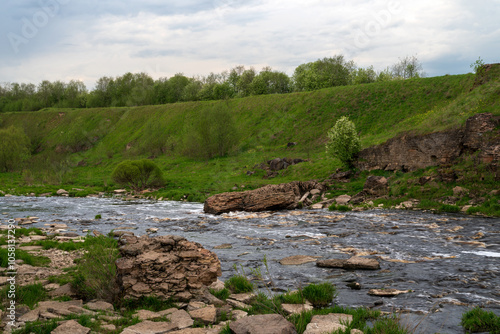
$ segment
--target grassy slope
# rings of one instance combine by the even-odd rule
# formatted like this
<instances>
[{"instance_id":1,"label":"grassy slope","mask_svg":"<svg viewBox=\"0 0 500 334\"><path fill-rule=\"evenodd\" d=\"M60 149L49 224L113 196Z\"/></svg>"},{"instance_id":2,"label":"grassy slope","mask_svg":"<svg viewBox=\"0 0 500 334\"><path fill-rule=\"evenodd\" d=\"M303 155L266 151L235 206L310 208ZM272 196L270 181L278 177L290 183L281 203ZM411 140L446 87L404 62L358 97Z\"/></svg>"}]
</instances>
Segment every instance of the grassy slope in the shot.
<instances>
[{"instance_id":1,"label":"grassy slope","mask_svg":"<svg viewBox=\"0 0 500 334\"><path fill-rule=\"evenodd\" d=\"M33 155L23 173L0 173L0 189L16 188L18 193L52 191L62 186L101 190L115 187L108 178L115 165L124 159L151 156L149 141L153 138L161 138L169 143L167 152L158 156L155 160L165 172L168 182L167 187L159 192L159 196L178 199L186 195L192 200L202 200L210 194L230 190L235 184L253 188L269 183L279 183L294 180L324 179L340 166L338 162L325 156L324 149L327 131L341 115L348 115L356 124L361 136L363 147L380 143L402 132L426 133L461 126L469 116L479 112L490 112L500 115L500 103L498 98L500 91L499 75L495 72L495 79L473 89L475 76L470 74L330 88L312 92L259 96L223 101L193 102L129 108L75 109L51 109L33 113L0 113L0 127L6 127L12 124L23 127L40 153ZM192 120L201 110L217 107L229 108L234 115L240 138L238 148L227 157L200 162L181 156L182 139ZM289 168L273 179L264 180L262 171L247 177L246 170L273 157L286 157L309 159L309 161ZM285 147L288 142L298 142L297 146L290 148ZM86 166L78 167L76 163L85 161Z\"/></svg>"}]
</instances>

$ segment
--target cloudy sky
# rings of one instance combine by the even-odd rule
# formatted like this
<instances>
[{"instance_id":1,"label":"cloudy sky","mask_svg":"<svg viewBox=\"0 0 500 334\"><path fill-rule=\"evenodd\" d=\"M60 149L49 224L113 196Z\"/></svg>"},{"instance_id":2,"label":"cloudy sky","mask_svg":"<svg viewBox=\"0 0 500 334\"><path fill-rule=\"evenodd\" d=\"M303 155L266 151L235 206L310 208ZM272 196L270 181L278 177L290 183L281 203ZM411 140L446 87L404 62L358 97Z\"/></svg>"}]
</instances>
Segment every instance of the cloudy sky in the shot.
<instances>
[{"instance_id":1,"label":"cloudy sky","mask_svg":"<svg viewBox=\"0 0 500 334\"><path fill-rule=\"evenodd\" d=\"M469 65L480 57L486 62L500 62L500 0L419 0L303 0L193 0L173 1L163 0L1 0L0 8L0 82L32 82L79 79L92 89L98 77L122 75L127 72L148 72L153 78L168 77L180 72L188 76L204 75L229 69L237 65L253 66L259 70L266 65L289 74L300 64L339 54L355 61L358 66L374 65L375 69L381 70L408 55L417 55L428 76L471 72Z\"/></svg>"}]
</instances>

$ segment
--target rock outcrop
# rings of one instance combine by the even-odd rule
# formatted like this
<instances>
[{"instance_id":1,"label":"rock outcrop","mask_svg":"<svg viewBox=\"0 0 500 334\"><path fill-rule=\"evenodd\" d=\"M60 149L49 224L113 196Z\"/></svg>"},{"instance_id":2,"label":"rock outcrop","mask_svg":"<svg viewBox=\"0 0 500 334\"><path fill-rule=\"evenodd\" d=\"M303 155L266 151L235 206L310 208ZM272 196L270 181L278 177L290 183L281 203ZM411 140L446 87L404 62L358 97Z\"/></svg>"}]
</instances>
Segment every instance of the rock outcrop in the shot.
<instances>
[{"instance_id":1,"label":"rock outcrop","mask_svg":"<svg viewBox=\"0 0 500 334\"><path fill-rule=\"evenodd\" d=\"M500 157L500 117L487 113L473 115L468 119L465 126L458 129L421 135L411 135L407 134L393 138L383 144L368 148L361 151L355 164L357 168L364 170L373 170L377 169L390 170L412 171L417 169L451 163L463 154L478 152L478 158L483 162L487 163L498 162Z\"/></svg>"},{"instance_id":2,"label":"rock outcrop","mask_svg":"<svg viewBox=\"0 0 500 334\"><path fill-rule=\"evenodd\" d=\"M269 185L253 190L241 192L228 192L219 194L212 196L205 201L204 208L205 213L220 214L232 211L247 211L254 212L270 210L294 209L298 207L301 199L304 195L316 189L321 193L325 188L324 184L313 181L302 182L297 181L289 183L274 185Z\"/></svg>"},{"instance_id":3,"label":"rock outcrop","mask_svg":"<svg viewBox=\"0 0 500 334\"><path fill-rule=\"evenodd\" d=\"M217 276L221 276L221 267L217 255L203 248L200 244L191 242L180 236L167 235L151 238L147 235L140 237L125 235L120 238L120 250L121 258L116 261L117 271L117 282L120 288L122 298L137 299L143 296L155 296L161 299L165 300L171 297L184 301L189 300L195 295L202 295L204 287L208 286L217 280Z\"/></svg>"}]
</instances>

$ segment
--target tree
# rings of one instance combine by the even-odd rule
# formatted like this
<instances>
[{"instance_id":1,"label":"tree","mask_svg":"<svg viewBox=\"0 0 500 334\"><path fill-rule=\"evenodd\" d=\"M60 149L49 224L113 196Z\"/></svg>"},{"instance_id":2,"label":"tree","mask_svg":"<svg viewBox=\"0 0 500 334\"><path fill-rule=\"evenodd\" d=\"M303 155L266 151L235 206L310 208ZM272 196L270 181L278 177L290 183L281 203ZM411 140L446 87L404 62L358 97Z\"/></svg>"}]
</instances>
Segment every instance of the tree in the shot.
<instances>
[{"instance_id":1,"label":"tree","mask_svg":"<svg viewBox=\"0 0 500 334\"><path fill-rule=\"evenodd\" d=\"M295 70L293 77L296 91L310 91L329 87L349 85L351 81L351 73L354 71L355 65L353 61L346 61L343 55L337 55L333 57L320 59L314 62L299 65Z\"/></svg>"},{"instance_id":2,"label":"tree","mask_svg":"<svg viewBox=\"0 0 500 334\"><path fill-rule=\"evenodd\" d=\"M232 148L237 144L238 138L235 124L232 115L228 109L219 106L212 109L207 109L200 112L190 125L187 126L185 135L183 136L184 142L184 154L189 157L200 159L210 159L214 157L221 157L227 155Z\"/></svg>"},{"instance_id":3,"label":"tree","mask_svg":"<svg viewBox=\"0 0 500 334\"><path fill-rule=\"evenodd\" d=\"M326 146L327 153L333 157L338 158L345 167L352 168L354 159L361 148L361 143L354 124L348 117L342 116L327 133L328 139Z\"/></svg>"},{"instance_id":4,"label":"tree","mask_svg":"<svg viewBox=\"0 0 500 334\"><path fill-rule=\"evenodd\" d=\"M416 56L407 56L401 60L399 57L399 62L392 66L392 73L393 77L403 79L419 78L424 76L423 67L422 65Z\"/></svg>"},{"instance_id":5,"label":"tree","mask_svg":"<svg viewBox=\"0 0 500 334\"><path fill-rule=\"evenodd\" d=\"M160 169L153 161L146 159L132 161L128 160L120 163L114 170L111 176L113 181L123 186L128 186L136 191L140 191L150 187L156 188L163 186L165 182Z\"/></svg>"},{"instance_id":6,"label":"tree","mask_svg":"<svg viewBox=\"0 0 500 334\"><path fill-rule=\"evenodd\" d=\"M23 130L14 126L10 126L8 129L0 129L0 171L5 172L16 170L25 159L29 157L30 151L29 149L30 145L30 141Z\"/></svg>"}]
</instances>

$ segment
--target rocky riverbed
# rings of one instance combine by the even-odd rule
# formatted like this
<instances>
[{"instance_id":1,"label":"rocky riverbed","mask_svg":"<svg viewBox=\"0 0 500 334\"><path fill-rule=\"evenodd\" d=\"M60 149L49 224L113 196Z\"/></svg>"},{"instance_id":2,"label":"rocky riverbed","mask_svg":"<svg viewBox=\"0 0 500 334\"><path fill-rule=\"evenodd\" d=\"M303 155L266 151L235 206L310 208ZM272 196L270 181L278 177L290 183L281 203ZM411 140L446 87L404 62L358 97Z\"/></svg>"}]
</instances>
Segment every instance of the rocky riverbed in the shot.
<instances>
[{"instance_id":1,"label":"rocky riverbed","mask_svg":"<svg viewBox=\"0 0 500 334\"><path fill-rule=\"evenodd\" d=\"M104 233L114 230L130 231L138 235L154 232L158 235L173 234L183 236L216 253L222 264L222 280L234 275L234 264L251 274L251 269L260 269L269 288L280 290L293 289L311 282L329 281L336 284L340 295L334 301L338 304L354 307L365 306L387 311L403 310L408 312L404 320L415 325L424 318L419 330L426 333L463 333L459 323L462 314L471 307L479 305L500 314L500 223L499 219L469 217L461 215L439 215L418 211L400 211L376 210L343 213L324 210L302 210L255 213L232 213L215 216L202 213L203 205L198 203L139 201L126 202L119 199L5 197L0 199L0 211L5 225L7 219L34 216L39 218L23 221L27 227L53 227L61 232L82 235L94 230ZM316 265L316 260L347 259L354 255L377 260L380 264L380 270L356 270L337 268L324 268ZM392 288L403 293L391 297L369 294L369 291L390 292ZM294 265L282 260L293 255L307 256L295 258L310 260ZM268 269L263 264L267 259ZM94 219L99 214L102 219Z\"/></svg>"}]
</instances>

